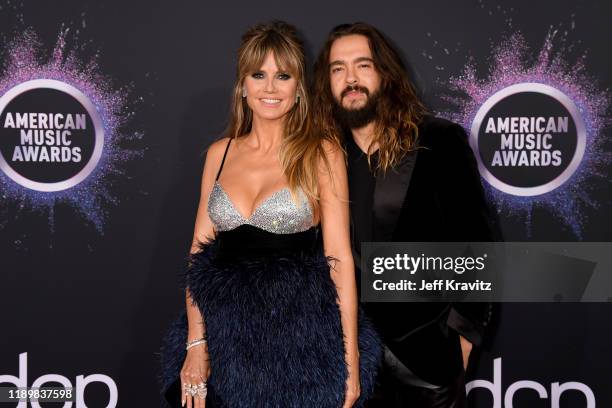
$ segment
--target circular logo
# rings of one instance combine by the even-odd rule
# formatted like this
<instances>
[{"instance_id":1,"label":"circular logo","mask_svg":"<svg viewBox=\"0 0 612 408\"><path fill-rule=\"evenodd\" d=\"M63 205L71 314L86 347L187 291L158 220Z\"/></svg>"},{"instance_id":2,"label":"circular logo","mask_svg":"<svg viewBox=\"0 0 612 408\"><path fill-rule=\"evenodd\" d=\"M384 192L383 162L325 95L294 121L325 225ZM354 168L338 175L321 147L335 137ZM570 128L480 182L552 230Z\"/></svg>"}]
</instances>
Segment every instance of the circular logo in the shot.
<instances>
[{"instance_id":1,"label":"circular logo","mask_svg":"<svg viewBox=\"0 0 612 408\"><path fill-rule=\"evenodd\" d=\"M557 188L569 179L578 167L584 154L586 143L586 134L585 125L577 107L569 97L557 89L547 85L538 83L520 83L505 88L492 95L479 109L472 124L470 139L470 144L476 156L481 174L486 181L494 187L506 193L518 196L534 196L544 194Z\"/></svg>"},{"instance_id":2,"label":"circular logo","mask_svg":"<svg viewBox=\"0 0 612 408\"><path fill-rule=\"evenodd\" d=\"M104 133L101 119L94 105L83 93L73 86L57 80L39 79L22 83L12 88L0 98L0 169L10 178L21 185L30 189L47 192L59 191L71 188L83 181L94 170L100 159L104 144Z\"/></svg>"}]
</instances>

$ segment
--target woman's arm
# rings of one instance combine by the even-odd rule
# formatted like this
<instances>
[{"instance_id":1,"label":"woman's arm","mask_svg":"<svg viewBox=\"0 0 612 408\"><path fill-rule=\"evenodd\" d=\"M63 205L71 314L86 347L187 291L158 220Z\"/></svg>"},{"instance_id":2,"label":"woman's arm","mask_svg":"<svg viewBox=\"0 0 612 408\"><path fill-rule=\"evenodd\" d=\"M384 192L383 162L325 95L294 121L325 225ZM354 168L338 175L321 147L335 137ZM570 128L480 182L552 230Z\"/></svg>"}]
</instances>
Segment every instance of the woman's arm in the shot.
<instances>
[{"instance_id":1,"label":"woman's arm","mask_svg":"<svg viewBox=\"0 0 612 408\"><path fill-rule=\"evenodd\" d=\"M345 342L345 356L349 371L349 377L347 383L347 394L344 407L351 407L358 397L360 392L359 383L359 351L358 347L357 296L355 273L350 243L349 202L347 174L343 152L336 146L326 142L324 148L329 164L329 173L323 162L319 170L320 212L325 255L336 259L330 272L338 293L341 320Z\"/></svg>"},{"instance_id":2,"label":"woman's arm","mask_svg":"<svg viewBox=\"0 0 612 408\"><path fill-rule=\"evenodd\" d=\"M203 171L200 196L190 253L195 254L200 250L199 243L205 243L214 236L214 228L207 211L209 195L212 189L227 139L216 142L209 148L206 158ZM210 374L210 366L208 362L208 348L206 343L193 347L188 350L181 373L182 388L185 384L197 385L207 380ZM206 337L205 321L198 307L194 302L187 286L186 291L186 310L188 325L187 342L192 341ZM186 402L188 408L205 408L204 400L197 398L192 398L183 391L183 406Z\"/></svg>"},{"instance_id":3,"label":"woman's arm","mask_svg":"<svg viewBox=\"0 0 612 408\"><path fill-rule=\"evenodd\" d=\"M215 181L218 165L220 165L220 160L218 156L223 152L227 138L212 144L207 153L202 176L200 197L195 224L192 242L190 250L190 254L196 254L199 250L199 243L206 243L212 237L214 237L214 229L207 210L209 196ZM188 287L186 290L186 301L188 324L188 341L204 337L205 332L203 318L198 308L193 302Z\"/></svg>"}]
</instances>

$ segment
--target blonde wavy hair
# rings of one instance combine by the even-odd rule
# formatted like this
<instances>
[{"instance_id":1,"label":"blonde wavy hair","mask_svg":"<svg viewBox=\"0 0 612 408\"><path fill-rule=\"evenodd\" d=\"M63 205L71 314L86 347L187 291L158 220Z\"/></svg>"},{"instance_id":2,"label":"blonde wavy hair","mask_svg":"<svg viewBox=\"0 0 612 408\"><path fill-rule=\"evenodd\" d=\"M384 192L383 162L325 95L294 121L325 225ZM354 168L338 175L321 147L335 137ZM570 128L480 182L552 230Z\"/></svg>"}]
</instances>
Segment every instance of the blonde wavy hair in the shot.
<instances>
[{"instance_id":1,"label":"blonde wavy hair","mask_svg":"<svg viewBox=\"0 0 612 408\"><path fill-rule=\"evenodd\" d=\"M284 136L279 155L280 163L292 194L295 200L297 188L301 188L317 212L318 210L319 192L317 180L318 170L322 160L329 172L329 164L323 150L321 137L315 134L310 113L310 101L306 77L304 46L298 35L295 27L283 21L274 21L253 26L243 35L238 54L237 72L233 92L229 124L225 136L232 138L243 137L251 131L253 117L252 112L242 94L244 78L260 69L268 53L272 52L278 67L296 78L298 100L293 107L286 115L284 122Z\"/></svg>"}]
</instances>

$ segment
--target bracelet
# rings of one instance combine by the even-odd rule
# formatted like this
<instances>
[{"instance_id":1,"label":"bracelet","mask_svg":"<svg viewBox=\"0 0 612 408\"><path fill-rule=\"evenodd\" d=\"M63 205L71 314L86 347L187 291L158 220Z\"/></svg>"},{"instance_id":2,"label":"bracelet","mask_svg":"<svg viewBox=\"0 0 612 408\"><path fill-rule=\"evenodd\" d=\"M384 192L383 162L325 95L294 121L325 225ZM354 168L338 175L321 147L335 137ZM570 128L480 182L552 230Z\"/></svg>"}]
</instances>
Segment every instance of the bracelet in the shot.
<instances>
[{"instance_id":1,"label":"bracelet","mask_svg":"<svg viewBox=\"0 0 612 408\"><path fill-rule=\"evenodd\" d=\"M193 347L198 345L207 343L206 339L204 338L200 338L186 343L186 350L188 350Z\"/></svg>"}]
</instances>

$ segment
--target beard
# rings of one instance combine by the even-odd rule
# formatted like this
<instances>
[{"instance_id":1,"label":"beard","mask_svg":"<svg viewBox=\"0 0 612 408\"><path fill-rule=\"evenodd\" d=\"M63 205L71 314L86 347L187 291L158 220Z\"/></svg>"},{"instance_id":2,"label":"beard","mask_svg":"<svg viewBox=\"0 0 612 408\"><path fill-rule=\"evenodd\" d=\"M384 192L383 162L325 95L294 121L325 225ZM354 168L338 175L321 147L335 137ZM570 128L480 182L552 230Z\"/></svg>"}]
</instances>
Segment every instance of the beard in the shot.
<instances>
[{"instance_id":1,"label":"beard","mask_svg":"<svg viewBox=\"0 0 612 408\"><path fill-rule=\"evenodd\" d=\"M341 93L340 102L334 97L334 107L333 114L335 118L344 129L357 129L363 127L372 122L376 119L378 106L380 99L380 91L378 90L372 93L371 96L368 88L358 86L354 87L348 87ZM354 109L342 107L341 100L349 91L357 90L365 94L367 98L364 106Z\"/></svg>"}]
</instances>

